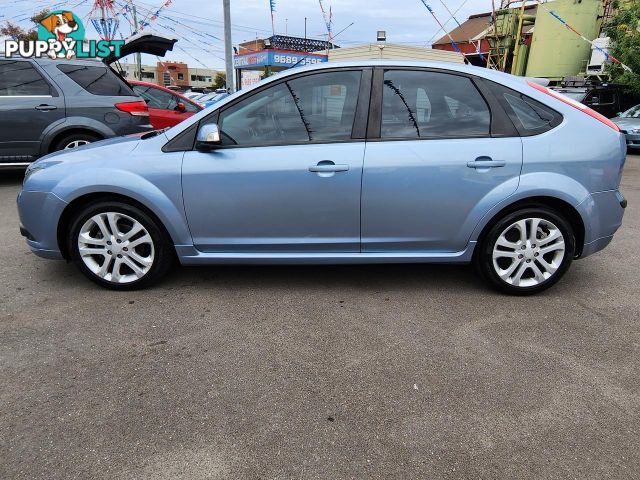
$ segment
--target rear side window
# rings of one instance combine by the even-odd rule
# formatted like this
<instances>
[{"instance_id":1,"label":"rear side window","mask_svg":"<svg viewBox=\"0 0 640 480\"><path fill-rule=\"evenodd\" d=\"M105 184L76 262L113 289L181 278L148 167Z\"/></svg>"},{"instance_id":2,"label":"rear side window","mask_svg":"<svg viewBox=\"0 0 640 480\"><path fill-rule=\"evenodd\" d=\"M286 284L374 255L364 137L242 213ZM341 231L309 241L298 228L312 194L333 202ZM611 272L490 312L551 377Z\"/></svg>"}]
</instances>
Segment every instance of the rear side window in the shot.
<instances>
[{"instance_id":1,"label":"rear side window","mask_svg":"<svg viewBox=\"0 0 640 480\"><path fill-rule=\"evenodd\" d=\"M385 139L398 138L460 138L476 136L486 136L490 135L491 115L488 105L471 80L461 76L436 72L389 70L384 73L381 138Z\"/></svg>"},{"instance_id":2,"label":"rear side window","mask_svg":"<svg viewBox=\"0 0 640 480\"><path fill-rule=\"evenodd\" d=\"M500 102L521 136L530 136L540 134L552 129L561 123L562 119L561 114L541 103L525 95L493 82L489 82L494 93Z\"/></svg>"},{"instance_id":3,"label":"rear side window","mask_svg":"<svg viewBox=\"0 0 640 480\"><path fill-rule=\"evenodd\" d=\"M109 68L106 66L96 66L74 65L67 64L56 67L88 92L94 95L107 96L135 96L135 94L128 85Z\"/></svg>"},{"instance_id":4,"label":"rear side window","mask_svg":"<svg viewBox=\"0 0 640 480\"><path fill-rule=\"evenodd\" d=\"M38 71L28 61L6 60L0 61L0 96L48 96L52 94L51 89L49 85Z\"/></svg>"}]
</instances>

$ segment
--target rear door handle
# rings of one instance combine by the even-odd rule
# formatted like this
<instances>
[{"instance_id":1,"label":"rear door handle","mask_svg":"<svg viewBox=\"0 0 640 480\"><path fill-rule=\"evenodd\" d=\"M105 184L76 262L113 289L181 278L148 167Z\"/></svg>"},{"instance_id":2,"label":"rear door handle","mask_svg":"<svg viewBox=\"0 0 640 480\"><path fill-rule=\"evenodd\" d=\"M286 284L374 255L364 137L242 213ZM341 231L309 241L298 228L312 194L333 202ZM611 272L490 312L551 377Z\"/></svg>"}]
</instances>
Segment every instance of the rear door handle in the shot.
<instances>
[{"instance_id":1,"label":"rear door handle","mask_svg":"<svg viewBox=\"0 0 640 480\"><path fill-rule=\"evenodd\" d=\"M310 166L308 170L311 172L320 173L331 173L349 171L349 166L345 164L336 164L320 163L316 165Z\"/></svg>"},{"instance_id":2,"label":"rear door handle","mask_svg":"<svg viewBox=\"0 0 640 480\"><path fill-rule=\"evenodd\" d=\"M57 109L57 107L53 105L42 104L37 106L36 105L35 109L41 111L52 111Z\"/></svg>"},{"instance_id":3,"label":"rear door handle","mask_svg":"<svg viewBox=\"0 0 640 480\"><path fill-rule=\"evenodd\" d=\"M506 161L502 160L494 160L490 157L482 156L477 158L473 161L467 161L467 167L471 168L480 169L485 169L499 167L503 167L506 165Z\"/></svg>"}]
</instances>

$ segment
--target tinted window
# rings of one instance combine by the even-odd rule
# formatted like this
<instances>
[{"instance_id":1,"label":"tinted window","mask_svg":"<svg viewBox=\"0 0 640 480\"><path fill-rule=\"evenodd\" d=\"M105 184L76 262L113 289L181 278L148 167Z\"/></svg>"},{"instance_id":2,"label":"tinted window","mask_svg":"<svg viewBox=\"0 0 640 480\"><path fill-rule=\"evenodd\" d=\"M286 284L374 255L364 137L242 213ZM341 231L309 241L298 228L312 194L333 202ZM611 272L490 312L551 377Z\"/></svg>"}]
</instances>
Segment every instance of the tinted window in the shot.
<instances>
[{"instance_id":1,"label":"tinted window","mask_svg":"<svg viewBox=\"0 0 640 480\"><path fill-rule=\"evenodd\" d=\"M229 145L256 145L297 143L309 141L340 141L350 139L354 120L361 73L358 70L310 75L280 83L239 102L221 112L219 120L223 143Z\"/></svg>"},{"instance_id":2,"label":"tinted window","mask_svg":"<svg viewBox=\"0 0 640 480\"><path fill-rule=\"evenodd\" d=\"M489 135L491 120L490 109L470 79L461 76L432 72L391 70L384 73L381 138L414 138L459 137Z\"/></svg>"},{"instance_id":3,"label":"tinted window","mask_svg":"<svg viewBox=\"0 0 640 480\"><path fill-rule=\"evenodd\" d=\"M66 64L56 67L75 82L91 94L105 96L128 96L135 95L128 85L121 79L108 67L95 66L73 65Z\"/></svg>"},{"instance_id":4,"label":"tinted window","mask_svg":"<svg viewBox=\"0 0 640 480\"><path fill-rule=\"evenodd\" d=\"M24 61L4 60L0 62L0 96L34 96L51 95L50 86L43 78L39 72L32 66L30 62Z\"/></svg>"},{"instance_id":5,"label":"tinted window","mask_svg":"<svg viewBox=\"0 0 640 480\"><path fill-rule=\"evenodd\" d=\"M553 128L561 123L562 117L559 113L543 104L525 95L493 82L487 82L515 126L521 136L529 136L543 133Z\"/></svg>"}]
</instances>

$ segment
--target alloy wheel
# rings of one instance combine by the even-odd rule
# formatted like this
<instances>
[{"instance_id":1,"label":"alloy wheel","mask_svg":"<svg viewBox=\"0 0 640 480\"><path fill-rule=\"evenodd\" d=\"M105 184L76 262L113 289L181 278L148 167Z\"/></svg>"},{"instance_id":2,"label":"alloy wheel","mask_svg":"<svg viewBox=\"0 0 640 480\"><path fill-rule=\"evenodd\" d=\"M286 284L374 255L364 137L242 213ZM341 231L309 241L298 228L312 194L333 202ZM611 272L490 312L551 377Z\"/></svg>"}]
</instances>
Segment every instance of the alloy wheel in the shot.
<instances>
[{"instance_id":1,"label":"alloy wheel","mask_svg":"<svg viewBox=\"0 0 640 480\"><path fill-rule=\"evenodd\" d=\"M63 148L66 149L71 149L76 148L80 146L86 145L91 143L90 141L86 140L75 140L70 142Z\"/></svg>"},{"instance_id":2,"label":"alloy wheel","mask_svg":"<svg viewBox=\"0 0 640 480\"><path fill-rule=\"evenodd\" d=\"M539 285L554 276L560 267L565 255L565 240L559 228L552 222L546 219L538 218L525 218L515 222L503 230L494 245L492 255L493 267L500 278L508 284L518 287L531 287Z\"/></svg>"},{"instance_id":3,"label":"alloy wheel","mask_svg":"<svg viewBox=\"0 0 640 480\"><path fill-rule=\"evenodd\" d=\"M145 276L154 264L155 250L153 239L147 230L140 222L129 216L118 212L103 212L90 217L82 226L78 235L78 252L83 262L95 275L108 282L123 284L134 282Z\"/></svg>"}]
</instances>

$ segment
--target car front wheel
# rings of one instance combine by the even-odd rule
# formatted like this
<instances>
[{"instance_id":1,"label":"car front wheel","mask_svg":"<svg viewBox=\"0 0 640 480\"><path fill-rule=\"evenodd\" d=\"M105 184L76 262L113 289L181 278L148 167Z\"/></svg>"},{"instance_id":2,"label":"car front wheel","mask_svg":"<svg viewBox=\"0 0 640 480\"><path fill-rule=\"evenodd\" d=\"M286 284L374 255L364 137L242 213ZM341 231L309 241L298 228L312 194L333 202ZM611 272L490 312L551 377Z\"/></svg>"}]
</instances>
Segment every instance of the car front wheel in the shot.
<instances>
[{"instance_id":1,"label":"car front wheel","mask_svg":"<svg viewBox=\"0 0 640 480\"><path fill-rule=\"evenodd\" d=\"M157 222L146 213L136 207L120 202L100 202L88 206L77 215L70 230L68 241L69 251L73 260L82 272L93 281L108 288L123 290L128 290L146 287L156 281L165 274L171 265L173 257L169 241Z\"/></svg>"},{"instance_id":2,"label":"car front wheel","mask_svg":"<svg viewBox=\"0 0 640 480\"><path fill-rule=\"evenodd\" d=\"M506 293L520 295L534 294L548 288L558 281L568 269L573 259L575 248L575 237L571 226L561 215L550 209L541 207L523 209L509 214L498 221L489 231L481 243L476 258L476 265L483 277L490 281L494 287Z\"/></svg>"}]
</instances>

